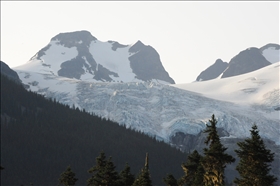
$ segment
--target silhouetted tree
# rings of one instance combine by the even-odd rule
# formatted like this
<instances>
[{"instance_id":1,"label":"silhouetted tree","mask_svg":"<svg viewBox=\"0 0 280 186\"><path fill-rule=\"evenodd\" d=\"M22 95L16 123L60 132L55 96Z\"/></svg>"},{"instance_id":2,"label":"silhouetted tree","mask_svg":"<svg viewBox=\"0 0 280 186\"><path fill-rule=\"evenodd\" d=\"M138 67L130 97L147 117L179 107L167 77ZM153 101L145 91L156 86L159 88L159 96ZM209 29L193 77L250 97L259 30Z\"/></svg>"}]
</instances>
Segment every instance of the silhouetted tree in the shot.
<instances>
[{"instance_id":1,"label":"silhouetted tree","mask_svg":"<svg viewBox=\"0 0 280 186\"><path fill-rule=\"evenodd\" d=\"M169 186L178 186L177 180L176 180L172 174L168 174L163 180L166 185Z\"/></svg>"},{"instance_id":2,"label":"silhouetted tree","mask_svg":"<svg viewBox=\"0 0 280 186\"><path fill-rule=\"evenodd\" d=\"M89 173L93 174L92 177L87 180L87 185L94 186L98 186L102 185L107 186L113 186L117 185L118 178L119 180L118 174L115 170L115 166L112 161L111 162L112 157L108 157L110 158L107 160L106 159L105 153L102 151L98 157L96 159L96 165L89 169Z\"/></svg>"},{"instance_id":3,"label":"silhouetted tree","mask_svg":"<svg viewBox=\"0 0 280 186\"><path fill-rule=\"evenodd\" d=\"M152 186L152 182L151 177L149 170L148 153L146 153L145 165L144 167L139 174L135 180L133 184L133 186Z\"/></svg>"},{"instance_id":4,"label":"silhouetted tree","mask_svg":"<svg viewBox=\"0 0 280 186\"><path fill-rule=\"evenodd\" d=\"M252 127L251 134L251 138L245 139L245 141L236 143L240 149L235 151L240 159L240 160L236 168L240 175L240 178L237 178L233 181L240 186L245 186L249 185L258 186L269 186L273 185L273 183L277 181L277 178L269 174L270 170L270 163L274 161L274 153L267 149L263 141L260 136L255 123Z\"/></svg>"},{"instance_id":5,"label":"silhouetted tree","mask_svg":"<svg viewBox=\"0 0 280 186\"><path fill-rule=\"evenodd\" d=\"M180 185L197 186L202 186L203 184L204 169L203 168L201 164L201 161L203 157L195 150L194 149L193 153L188 156L187 162L182 164L181 166L185 174L180 180Z\"/></svg>"},{"instance_id":6,"label":"silhouetted tree","mask_svg":"<svg viewBox=\"0 0 280 186\"><path fill-rule=\"evenodd\" d=\"M65 171L61 174L59 179L59 183L65 186L74 186L76 182L79 179L75 178L75 173L72 171L70 166L68 166L66 170L67 171Z\"/></svg>"},{"instance_id":7,"label":"silhouetted tree","mask_svg":"<svg viewBox=\"0 0 280 186\"><path fill-rule=\"evenodd\" d=\"M130 166L126 163L125 167L119 174L119 185L128 186L132 185L133 184L135 180L135 177L132 173L131 175Z\"/></svg>"},{"instance_id":8,"label":"silhouetted tree","mask_svg":"<svg viewBox=\"0 0 280 186\"><path fill-rule=\"evenodd\" d=\"M219 136L217 132L217 128L216 127L217 121L214 115L214 113L209 121L210 125L207 124L204 133L208 133L208 135L205 141L205 145L210 143L209 148L204 148L204 153L205 155L201 162L204 170L205 171L204 176L204 184L208 186L221 186L225 185L224 180L224 170L226 166L226 164L231 163L233 163L235 160L232 156L225 153L227 149L221 144Z\"/></svg>"}]
</instances>

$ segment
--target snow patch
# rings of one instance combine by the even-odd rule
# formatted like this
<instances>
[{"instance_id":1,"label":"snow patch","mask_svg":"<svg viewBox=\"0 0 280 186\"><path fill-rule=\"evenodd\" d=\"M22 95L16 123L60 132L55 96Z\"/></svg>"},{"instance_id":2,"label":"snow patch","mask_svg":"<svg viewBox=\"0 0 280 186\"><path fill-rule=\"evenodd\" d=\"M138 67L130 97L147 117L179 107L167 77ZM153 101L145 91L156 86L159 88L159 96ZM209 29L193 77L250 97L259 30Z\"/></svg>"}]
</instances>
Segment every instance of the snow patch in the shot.
<instances>
[{"instance_id":1,"label":"snow patch","mask_svg":"<svg viewBox=\"0 0 280 186\"><path fill-rule=\"evenodd\" d=\"M280 61L280 50L276 50L275 47L270 47L268 48L264 50L263 50L262 54L269 62L274 63L275 63Z\"/></svg>"},{"instance_id":2,"label":"snow patch","mask_svg":"<svg viewBox=\"0 0 280 186\"><path fill-rule=\"evenodd\" d=\"M112 47L111 43L98 41L97 41L90 43L90 47L89 50L96 62L109 70L113 72L118 72L119 77L110 76L114 81L119 82L123 81L124 82L128 82L135 81L135 76L136 76L132 71L131 67L130 66L129 56L130 56L128 51L130 46L125 47L121 48L118 48L118 50L114 51L110 48Z\"/></svg>"},{"instance_id":3,"label":"snow patch","mask_svg":"<svg viewBox=\"0 0 280 186\"><path fill-rule=\"evenodd\" d=\"M76 57L78 54L77 48L75 47L68 48L61 45L59 43L56 39L55 41L51 41L50 44L51 45L47 51L45 51L45 55L41 56L40 59L38 59L32 58L30 61L23 65L13 68L16 70L28 71L45 73L48 74L52 74L57 75L57 73L61 68L61 64L66 61L70 60Z\"/></svg>"}]
</instances>

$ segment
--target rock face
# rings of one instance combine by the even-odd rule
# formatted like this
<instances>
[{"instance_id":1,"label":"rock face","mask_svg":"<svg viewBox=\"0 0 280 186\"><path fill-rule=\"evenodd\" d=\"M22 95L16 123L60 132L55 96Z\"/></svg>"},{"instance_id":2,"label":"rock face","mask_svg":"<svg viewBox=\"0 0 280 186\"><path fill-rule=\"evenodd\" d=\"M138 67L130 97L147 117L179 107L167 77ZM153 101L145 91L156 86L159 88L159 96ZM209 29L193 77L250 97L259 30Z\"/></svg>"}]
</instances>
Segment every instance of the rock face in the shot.
<instances>
[{"instance_id":1,"label":"rock face","mask_svg":"<svg viewBox=\"0 0 280 186\"><path fill-rule=\"evenodd\" d=\"M39 67L41 71L49 72L49 73L64 77L85 80L108 82L147 82L154 81L166 84L175 84L174 80L169 75L164 68L157 52L153 47L145 45L140 41L137 42L133 45L124 45L114 41L101 42L87 31L75 31L77 32L61 33L52 38L49 44L38 52L35 56L30 59L29 63L39 63Z\"/></svg>"},{"instance_id":2,"label":"rock face","mask_svg":"<svg viewBox=\"0 0 280 186\"><path fill-rule=\"evenodd\" d=\"M204 81L214 79L219 77L220 75L220 78L225 78L239 75L251 72L259 69L269 65L272 63L279 62L280 60L280 45L271 43L260 48L252 47L242 51L241 52L231 59L229 63L224 62L220 59L216 60L216 62L205 70L199 74L199 75L196 79L196 81Z\"/></svg>"},{"instance_id":3,"label":"rock face","mask_svg":"<svg viewBox=\"0 0 280 186\"><path fill-rule=\"evenodd\" d=\"M20 83L21 85L21 81L18 75L14 70L10 69L10 67L5 63L1 61L0 60L1 64L1 74L5 75L6 76L12 80L13 80L17 83Z\"/></svg>"},{"instance_id":4,"label":"rock face","mask_svg":"<svg viewBox=\"0 0 280 186\"><path fill-rule=\"evenodd\" d=\"M217 78L228 66L228 63L227 62L223 62L221 59L217 59L215 63L202 72L200 74L197 78L196 81L204 81Z\"/></svg>"},{"instance_id":5,"label":"rock face","mask_svg":"<svg viewBox=\"0 0 280 186\"><path fill-rule=\"evenodd\" d=\"M150 46L145 46L141 41L137 41L131 48L130 46L129 52L134 53L136 53L130 57L129 56L130 65L133 71L136 75L136 78L144 81L148 81L152 79L157 79L166 81L172 83L170 84L175 84L174 79L170 78L168 74L165 70L161 63L159 54L157 53L155 49Z\"/></svg>"},{"instance_id":6,"label":"rock face","mask_svg":"<svg viewBox=\"0 0 280 186\"><path fill-rule=\"evenodd\" d=\"M270 65L271 63L265 59L261 52L258 48L248 48L240 53L230 60L228 67L223 74L221 78L231 77L234 76L239 75L257 70L263 67Z\"/></svg>"}]
</instances>

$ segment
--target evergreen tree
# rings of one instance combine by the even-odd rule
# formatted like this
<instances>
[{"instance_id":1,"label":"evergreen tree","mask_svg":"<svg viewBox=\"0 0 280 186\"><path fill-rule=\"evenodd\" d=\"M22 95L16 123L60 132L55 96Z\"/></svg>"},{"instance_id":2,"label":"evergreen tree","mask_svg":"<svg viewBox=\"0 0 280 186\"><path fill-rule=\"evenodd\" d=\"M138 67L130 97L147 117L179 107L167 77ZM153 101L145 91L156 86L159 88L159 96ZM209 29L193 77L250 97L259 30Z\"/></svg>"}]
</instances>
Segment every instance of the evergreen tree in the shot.
<instances>
[{"instance_id":1,"label":"evergreen tree","mask_svg":"<svg viewBox=\"0 0 280 186\"><path fill-rule=\"evenodd\" d=\"M177 180L176 180L172 174L168 174L167 177L166 177L163 179L164 183L168 186L178 186Z\"/></svg>"},{"instance_id":2,"label":"evergreen tree","mask_svg":"<svg viewBox=\"0 0 280 186\"><path fill-rule=\"evenodd\" d=\"M91 178L87 180L89 186L90 185L101 185L102 183L103 178L104 180L104 176L102 171L103 171L106 165L106 157L104 152L102 151L98 157L96 159L96 165L88 170L89 173L93 174Z\"/></svg>"},{"instance_id":3,"label":"evergreen tree","mask_svg":"<svg viewBox=\"0 0 280 186\"><path fill-rule=\"evenodd\" d=\"M90 168L88 172L92 174L93 174L92 177L87 180L88 184L88 185L93 186L101 186L99 185L106 186L113 186L117 185L118 179L119 179L118 174L115 170L116 167L115 166L111 160L113 158L111 157L110 156L108 160L106 160L106 156L104 152L102 151L98 157L96 159L96 164L94 167Z\"/></svg>"},{"instance_id":4,"label":"evergreen tree","mask_svg":"<svg viewBox=\"0 0 280 186\"><path fill-rule=\"evenodd\" d=\"M240 178L237 178L233 181L240 186L245 186L249 185L258 186L271 186L278 179L269 173L271 169L269 163L274 162L274 153L267 149L263 141L260 136L255 123L252 127L251 134L251 138L245 139L245 142L238 142L237 144L241 150L235 150L240 160L236 168L240 175Z\"/></svg>"},{"instance_id":5,"label":"evergreen tree","mask_svg":"<svg viewBox=\"0 0 280 186\"><path fill-rule=\"evenodd\" d=\"M135 180L133 184L133 186L152 186L152 182L149 170L148 154L147 152L146 157L145 165L144 167L139 174Z\"/></svg>"},{"instance_id":6,"label":"evergreen tree","mask_svg":"<svg viewBox=\"0 0 280 186\"><path fill-rule=\"evenodd\" d=\"M201 162L204 170L205 171L204 176L204 184L208 186L221 186L225 185L224 180L224 170L226 166L226 164L231 163L233 163L235 160L232 156L225 153L227 149L221 144L219 136L217 132L217 128L216 127L217 121L214 115L214 113L209 121L210 125L207 124L204 133L208 133L208 135L205 141L206 146L210 143L209 148L210 149L204 148L204 153L205 155Z\"/></svg>"},{"instance_id":7,"label":"evergreen tree","mask_svg":"<svg viewBox=\"0 0 280 186\"><path fill-rule=\"evenodd\" d=\"M124 170L122 170L119 174L119 185L125 186L129 186L133 184L135 180L135 176L132 174L131 174L130 170L130 166L126 163Z\"/></svg>"},{"instance_id":8,"label":"evergreen tree","mask_svg":"<svg viewBox=\"0 0 280 186\"><path fill-rule=\"evenodd\" d=\"M194 149L193 153L188 156L188 158L187 162L182 164L181 166L185 174L181 179L180 182L181 185L195 186L199 186L203 185L203 180L204 170L201 164L201 161L203 157L195 150Z\"/></svg>"},{"instance_id":9,"label":"evergreen tree","mask_svg":"<svg viewBox=\"0 0 280 186\"><path fill-rule=\"evenodd\" d=\"M70 166L68 166L66 170L66 171L61 174L59 179L59 183L65 186L74 186L76 182L79 179L75 178L75 173L72 171Z\"/></svg>"},{"instance_id":10,"label":"evergreen tree","mask_svg":"<svg viewBox=\"0 0 280 186\"><path fill-rule=\"evenodd\" d=\"M106 184L104 185L115 186L113 185L118 185L119 175L117 171L116 170L115 171L116 167L112 161L112 158L111 155L107 161L104 173L105 175Z\"/></svg>"}]
</instances>

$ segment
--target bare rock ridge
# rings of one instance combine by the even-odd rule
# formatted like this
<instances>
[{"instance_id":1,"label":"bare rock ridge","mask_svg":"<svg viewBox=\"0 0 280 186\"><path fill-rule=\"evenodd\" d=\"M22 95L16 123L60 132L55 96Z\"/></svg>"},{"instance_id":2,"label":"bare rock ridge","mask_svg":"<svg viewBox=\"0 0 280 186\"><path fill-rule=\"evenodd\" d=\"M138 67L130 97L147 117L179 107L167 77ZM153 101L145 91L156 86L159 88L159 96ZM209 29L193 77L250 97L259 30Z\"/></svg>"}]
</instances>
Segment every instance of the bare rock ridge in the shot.
<instances>
[{"instance_id":1,"label":"bare rock ridge","mask_svg":"<svg viewBox=\"0 0 280 186\"><path fill-rule=\"evenodd\" d=\"M160 60L160 57L156 50L153 47L144 45L141 41L137 41L131 48L130 46L129 52L134 53L136 53L135 54L129 57L130 65L133 71L136 75L136 78L140 79L144 81L148 81L151 79L157 79L166 81L172 83L170 84L175 84L175 82L169 75L165 70Z\"/></svg>"},{"instance_id":2,"label":"bare rock ridge","mask_svg":"<svg viewBox=\"0 0 280 186\"><path fill-rule=\"evenodd\" d=\"M228 68L223 74L221 78L224 78L238 75L254 71L266 66L270 65L271 63L264 58L266 57L263 56L258 48L252 47L240 52L240 53L230 60L228 67Z\"/></svg>"},{"instance_id":3,"label":"bare rock ridge","mask_svg":"<svg viewBox=\"0 0 280 186\"><path fill-rule=\"evenodd\" d=\"M196 81L204 81L217 78L228 66L228 63L227 62L223 62L221 59L217 59L215 63L202 72L200 74L197 78Z\"/></svg>"},{"instance_id":4,"label":"bare rock ridge","mask_svg":"<svg viewBox=\"0 0 280 186\"><path fill-rule=\"evenodd\" d=\"M2 61L0 61L1 67L1 74L2 74L6 76L10 79L19 84L21 84L21 81L17 73L13 70L5 63Z\"/></svg>"},{"instance_id":5,"label":"bare rock ridge","mask_svg":"<svg viewBox=\"0 0 280 186\"><path fill-rule=\"evenodd\" d=\"M216 60L216 62L205 70L201 72L197 78L196 77L196 81L204 81L213 79L218 78L225 78L239 75L254 71L269 65L272 63L278 62L280 57L280 45L271 43L259 48L254 47L246 48L248 49L242 51L231 59L229 63L224 62L220 59Z\"/></svg>"}]
</instances>

